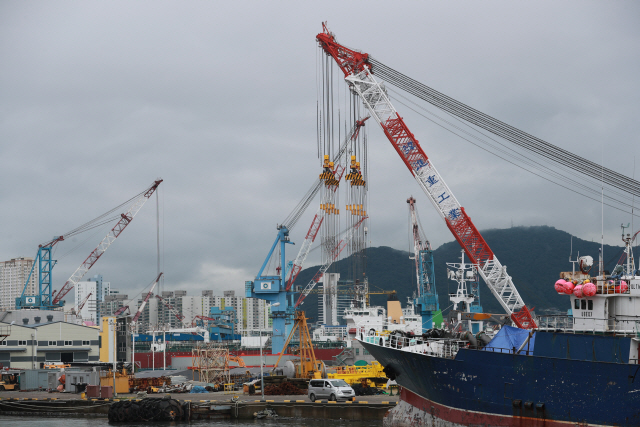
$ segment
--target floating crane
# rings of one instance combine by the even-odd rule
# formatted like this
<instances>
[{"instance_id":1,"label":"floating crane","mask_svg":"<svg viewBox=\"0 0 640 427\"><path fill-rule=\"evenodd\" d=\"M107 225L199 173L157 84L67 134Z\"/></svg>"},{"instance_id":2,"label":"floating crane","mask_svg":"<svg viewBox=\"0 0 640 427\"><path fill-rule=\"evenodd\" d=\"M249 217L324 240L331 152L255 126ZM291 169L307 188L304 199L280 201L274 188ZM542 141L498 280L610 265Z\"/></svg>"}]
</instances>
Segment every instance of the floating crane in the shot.
<instances>
[{"instance_id":1,"label":"floating crane","mask_svg":"<svg viewBox=\"0 0 640 427\"><path fill-rule=\"evenodd\" d=\"M95 226L95 222L104 221L104 216L111 213L112 211L61 236L56 237L50 241L39 246L37 254L20 297L16 298L16 309L28 307L49 310L65 305L63 299L97 261L134 218L143 205L152 195L163 180L158 178L151 186L135 197L133 203L126 212L121 214L118 222L76 270L57 293L52 292L51 281L52 270L57 262L51 258L51 252L56 244L72 236ZM25 295L27 288L36 265L38 266L38 295L31 296Z\"/></svg>"},{"instance_id":2,"label":"floating crane","mask_svg":"<svg viewBox=\"0 0 640 427\"><path fill-rule=\"evenodd\" d=\"M457 200L432 162L424 152L418 141L409 129L390 101L384 86L373 77L369 55L345 47L337 42L335 37L323 22L323 32L318 34L316 38L324 52L333 58L345 76L345 80L353 93L357 94L371 115L376 121L421 188L427 196L471 261L479 266L478 271L484 281L517 326L521 328L536 328L536 323L506 271L506 267L501 264L471 220L464 208Z\"/></svg>"}]
</instances>

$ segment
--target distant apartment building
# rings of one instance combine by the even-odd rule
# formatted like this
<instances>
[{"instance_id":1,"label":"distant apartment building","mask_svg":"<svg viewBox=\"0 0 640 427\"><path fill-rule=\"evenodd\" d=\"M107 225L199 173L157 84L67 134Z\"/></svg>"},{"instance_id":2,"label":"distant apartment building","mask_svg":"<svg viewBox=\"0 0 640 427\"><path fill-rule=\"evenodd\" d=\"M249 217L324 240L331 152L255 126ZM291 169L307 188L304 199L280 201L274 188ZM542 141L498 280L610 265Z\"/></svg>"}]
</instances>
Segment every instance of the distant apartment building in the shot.
<instances>
[{"instance_id":1,"label":"distant apartment building","mask_svg":"<svg viewBox=\"0 0 640 427\"><path fill-rule=\"evenodd\" d=\"M88 297L87 301L81 309L77 310L78 315L85 321L90 321L97 325L101 324L101 318L106 315L111 315L102 311L104 299L110 294L110 282L104 282L102 275L98 274L85 281L78 282L75 287L75 306L76 308Z\"/></svg>"},{"instance_id":2,"label":"distant apartment building","mask_svg":"<svg viewBox=\"0 0 640 427\"><path fill-rule=\"evenodd\" d=\"M15 299L21 296L33 265L35 259L26 257L20 257L6 261L0 262L0 311L15 310ZM35 269L29 280L25 295L35 295L37 291L37 286L38 280L37 273L37 269Z\"/></svg>"},{"instance_id":3,"label":"distant apartment building","mask_svg":"<svg viewBox=\"0 0 640 427\"><path fill-rule=\"evenodd\" d=\"M160 330L164 327L174 329L185 327L189 327L197 316L209 317L212 308L216 307L220 309L233 308L236 314L236 325L235 330L237 334L245 335L257 335L261 329L264 333L271 329L271 323L269 305L263 300L236 296L234 291L224 291L223 296L217 295L211 290L204 290L200 296L189 296L185 290L160 292L160 298L152 297L143 310L138 323L138 331ZM142 302L142 297L137 302L138 307ZM131 308L133 313L138 308ZM181 323L179 316L184 316Z\"/></svg>"}]
</instances>

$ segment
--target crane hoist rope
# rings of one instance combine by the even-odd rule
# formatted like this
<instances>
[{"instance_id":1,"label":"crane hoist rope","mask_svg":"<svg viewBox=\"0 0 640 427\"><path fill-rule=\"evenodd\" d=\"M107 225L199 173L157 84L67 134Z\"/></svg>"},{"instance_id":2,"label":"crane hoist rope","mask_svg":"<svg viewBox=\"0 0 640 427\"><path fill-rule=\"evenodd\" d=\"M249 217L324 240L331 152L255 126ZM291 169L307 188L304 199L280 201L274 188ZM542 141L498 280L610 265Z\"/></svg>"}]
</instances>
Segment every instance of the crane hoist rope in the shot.
<instances>
[{"instance_id":1,"label":"crane hoist rope","mask_svg":"<svg viewBox=\"0 0 640 427\"><path fill-rule=\"evenodd\" d=\"M455 197L432 162L427 156L418 142L392 104L383 85L373 77L368 55L345 47L337 42L334 36L323 22L323 32L315 36L321 48L334 59L345 75L345 79L351 90L358 95L372 116L380 126L394 148L440 215L458 242L463 248L473 263L478 264L480 274L507 313L518 327L529 328L536 327L535 322L507 272L506 267L502 266L462 206Z\"/></svg>"},{"instance_id":2,"label":"crane hoist rope","mask_svg":"<svg viewBox=\"0 0 640 427\"><path fill-rule=\"evenodd\" d=\"M333 169L331 170L333 181L329 182L321 178L315 185L319 188L323 185L327 185L328 189L314 217L296 258L294 261L287 280L286 291L290 290L302 268L325 217L328 210L327 207L333 204L333 198L339 183L345 171L345 167L343 164L349 151L348 148L349 142L358 136L360 129L365 125L365 121L370 117L365 118L357 121L346 136L333 160Z\"/></svg>"}]
</instances>

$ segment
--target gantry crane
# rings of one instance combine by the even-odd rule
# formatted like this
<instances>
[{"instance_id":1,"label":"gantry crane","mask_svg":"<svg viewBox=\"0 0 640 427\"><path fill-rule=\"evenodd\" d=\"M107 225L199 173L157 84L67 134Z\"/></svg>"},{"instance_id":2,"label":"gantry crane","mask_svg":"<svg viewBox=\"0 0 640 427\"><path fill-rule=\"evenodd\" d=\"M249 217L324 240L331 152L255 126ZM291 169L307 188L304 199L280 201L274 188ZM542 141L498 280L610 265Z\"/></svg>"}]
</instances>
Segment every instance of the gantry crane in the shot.
<instances>
[{"instance_id":1,"label":"gantry crane","mask_svg":"<svg viewBox=\"0 0 640 427\"><path fill-rule=\"evenodd\" d=\"M134 198L134 202L125 213L120 214L120 219L116 224L71 276L57 293L52 292L51 281L52 270L57 262L51 258L52 250L56 244L97 224L94 223L104 221L104 216L114 211L112 211L64 235L56 237L50 241L39 246L37 254L20 297L16 299L16 309L28 307L48 310L63 306L65 302L61 299L75 286L129 224L144 204L152 195L163 180L159 178L148 188ZM33 296L25 295L27 289L36 264L38 268L38 294Z\"/></svg>"},{"instance_id":2,"label":"gantry crane","mask_svg":"<svg viewBox=\"0 0 640 427\"><path fill-rule=\"evenodd\" d=\"M333 58L345 76L345 80L352 91L358 95L372 116L380 126L396 151L472 262L479 266L478 271L484 281L517 326L523 328L536 328L535 322L507 272L506 267L501 264L471 220L465 210L457 200L432 162L424 152L418 141L409 129L390 101L384 86L374 78L368 54L349 49L337 42L335 37L323 22L323 32L318 34L316 38L324 52Z\"/></svg>"},{"instance_id":3,"label":"gantry crane","mask_svg":"<svg viewBox=\"0 0 640 427\"><path fill-rule=\"evenodd\" d=\"M414 251L412 259L415 261L415 267L417 282L417 296L413 302L422 318L422 325L423 331L431 329L436 319L436 324L442 324L442 315L440 311L438 297L435 282L435 275L433 253L431 245L420 226L416 208L416 200L411 196L407 201L410 210L412 235L414 247Z\"/></svg>"}]
</instances>

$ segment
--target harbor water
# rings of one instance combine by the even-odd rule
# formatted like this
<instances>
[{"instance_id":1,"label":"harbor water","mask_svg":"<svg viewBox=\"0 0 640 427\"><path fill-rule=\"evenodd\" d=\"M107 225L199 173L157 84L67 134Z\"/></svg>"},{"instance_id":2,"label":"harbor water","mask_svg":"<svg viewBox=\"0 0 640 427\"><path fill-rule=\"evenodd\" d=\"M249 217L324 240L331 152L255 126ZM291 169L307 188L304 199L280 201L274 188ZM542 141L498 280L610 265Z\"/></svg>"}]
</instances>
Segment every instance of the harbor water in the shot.
<instances>
[{"instance_id":1,"label":"harbor water","mask_svg":"<svg viewBox=\"0 0 640 427\"><path fill-rule=\"evenodd\" d=\"M169 422L161 423L157 422L149 423L140 422L134 423L110 424L106 418L74 418L7 416L0 416L0 424L4 427L22 426L37 427L106 427L110 426L127 427L149 427L161 425L178 427L182 425L191 427L220 426L248 427L271 426L302 427L369 427L382 426L382 421L364 421L303 419L287 418L252 420L232 420L228 419L214 420L202 420L187 422Z\"/></svg>"}]
</instances>

